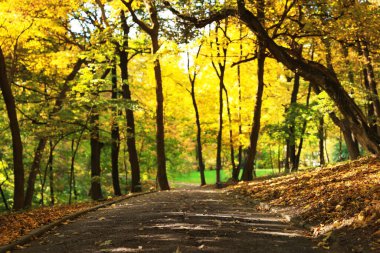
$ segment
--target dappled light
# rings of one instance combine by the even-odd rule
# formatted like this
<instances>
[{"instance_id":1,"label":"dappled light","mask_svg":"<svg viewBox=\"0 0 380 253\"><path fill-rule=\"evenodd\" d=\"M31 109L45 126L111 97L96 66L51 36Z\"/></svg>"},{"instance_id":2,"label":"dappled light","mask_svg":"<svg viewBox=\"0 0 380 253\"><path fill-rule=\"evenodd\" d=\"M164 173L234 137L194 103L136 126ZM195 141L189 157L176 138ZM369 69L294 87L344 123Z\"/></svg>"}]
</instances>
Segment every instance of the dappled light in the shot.
<instances>
[{"instance_id":1,"label":"dappled light","mask_svg":"<svg viewBox=\"0 0 380 253\"><path fill-rule=\"evenodd\" d=\"M380 250L380 89L380 0L338 0L87 0L0 0L0 252L18 251L33 252L223 252L317 252L328 250L335 252L372 253Z\"/></svg>"}]
</instances>

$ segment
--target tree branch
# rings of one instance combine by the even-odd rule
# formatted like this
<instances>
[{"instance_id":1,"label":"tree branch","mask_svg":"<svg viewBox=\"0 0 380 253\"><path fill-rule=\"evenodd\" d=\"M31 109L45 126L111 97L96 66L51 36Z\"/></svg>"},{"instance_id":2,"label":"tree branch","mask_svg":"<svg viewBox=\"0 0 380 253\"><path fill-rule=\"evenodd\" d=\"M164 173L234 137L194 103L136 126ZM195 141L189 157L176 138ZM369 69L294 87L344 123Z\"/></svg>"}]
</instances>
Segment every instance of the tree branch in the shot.
<instances>
[{"instance_id":1,"label":"tree branch","mask_svg":"<svg viewBox=\"0 0 380 253\"><path fill-rule=\"evenodd\" d=\"M177 10L172 7L168 1L164 1L164 5L174 14L180 18L187 21L191 22L194 26L198 28L202 28L211 23L222 20L230 16L235 16L237 13L236 9L227 8L220 11L219 12L211 13L210 16L204 19L199 19L195 17L186 15L181 13Z\"/></svg>"}]
</instances>

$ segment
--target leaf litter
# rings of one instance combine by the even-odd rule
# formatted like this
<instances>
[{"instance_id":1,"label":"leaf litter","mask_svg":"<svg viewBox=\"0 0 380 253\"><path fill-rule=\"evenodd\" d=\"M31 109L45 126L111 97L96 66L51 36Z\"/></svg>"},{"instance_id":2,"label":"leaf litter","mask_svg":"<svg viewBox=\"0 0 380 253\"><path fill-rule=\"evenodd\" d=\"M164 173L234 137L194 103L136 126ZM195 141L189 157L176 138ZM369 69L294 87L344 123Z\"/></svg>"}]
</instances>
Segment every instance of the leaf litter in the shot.
<instances>
[{"instance_id":1,"label":"leaf litter","mask_svg":"<svg viewBox=\"0 0 380 253\"><path fill-rule=\"evenodd\" d=\"M330 248L329 243L333 241L333 235L343 241L349 241L348 237L352 236L357 241L361 241L360 245L352 245L352 252L364 252L366 246L371 251L380 250L380 156L371 156L340 164L334 166L326 167L295 173L288 175L264 180L258 179L252 182L242 182L231 187L228 191L265 203L256 207L263 210L263 206L269 206L269 209L290 207L294 214L293 218L300 224L312 229L314 236L322 238L318 245L326 249Z\"/></svg>"}]
</instances>

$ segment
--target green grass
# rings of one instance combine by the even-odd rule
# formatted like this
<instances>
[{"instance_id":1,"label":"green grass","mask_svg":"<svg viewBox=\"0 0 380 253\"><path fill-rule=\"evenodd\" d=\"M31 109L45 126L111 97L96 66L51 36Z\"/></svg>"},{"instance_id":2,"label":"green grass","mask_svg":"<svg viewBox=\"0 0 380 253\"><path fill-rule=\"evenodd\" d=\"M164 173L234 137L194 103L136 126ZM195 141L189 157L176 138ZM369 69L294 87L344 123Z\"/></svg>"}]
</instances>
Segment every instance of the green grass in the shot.
<instances>
[{"instance_id":1,"label":"green grass","mask_svg":"<svg viewBox=\"0 0 380 253\"><path fill-rule=\"evenodd\" d=\"M200 174L197 170L192 172L182 174L172 175L172 179L171 181L175 183L189 183L200 184ZM206 170L205 173L206 183L209 184L215 184L216 182L216 171L214 170ZM258 177L270 175L274 174L272 169L257 169L256 173ZM229 170L222 170L221 173L221 178L222 182L224 182L231 178L231 171Z\"/></svg>"}]
</instances>

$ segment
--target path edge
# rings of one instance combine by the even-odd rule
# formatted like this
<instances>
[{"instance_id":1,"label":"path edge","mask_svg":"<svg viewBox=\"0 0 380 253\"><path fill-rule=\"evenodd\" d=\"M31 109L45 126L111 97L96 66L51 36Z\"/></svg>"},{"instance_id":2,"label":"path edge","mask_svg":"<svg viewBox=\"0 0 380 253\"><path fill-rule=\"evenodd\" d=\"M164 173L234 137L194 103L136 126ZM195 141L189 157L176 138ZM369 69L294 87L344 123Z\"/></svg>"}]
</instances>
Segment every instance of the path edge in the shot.
<instances>
[{"instance_id":1,"label":"path edge","mask_svg":"<svg viewBox=\"0 0 380 253\"><path fill-rule=\"evenodd\" d=\"M31 231L27 234L22 236L15 241L9 244L0 247L0 253L5 253L14 249L17 245L22 245L30 241L35 237L37 237L45 233L50 230L54 227L62 225L63 222L74 219L80 216L90 212L95 211L101 208L109 206L123 201L132 198L158 192L156 191L149 191L147 192L137 193L125 196L119 199L98 205L78 212L65 216L51 223L42 226Z\"/></svg>"}]
</instances>

